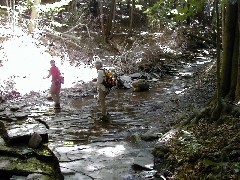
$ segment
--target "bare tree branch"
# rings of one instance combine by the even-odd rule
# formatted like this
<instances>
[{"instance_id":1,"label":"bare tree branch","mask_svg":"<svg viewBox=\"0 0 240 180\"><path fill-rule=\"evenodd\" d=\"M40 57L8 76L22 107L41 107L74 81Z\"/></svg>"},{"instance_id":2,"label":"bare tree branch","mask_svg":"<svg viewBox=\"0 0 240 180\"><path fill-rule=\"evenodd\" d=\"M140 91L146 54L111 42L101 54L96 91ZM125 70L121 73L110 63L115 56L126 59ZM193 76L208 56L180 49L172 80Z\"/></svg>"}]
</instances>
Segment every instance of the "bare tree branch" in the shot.
<instances>
[{"instance_id":1,"label":"bare tree branch","mask_svg":"<svg viewBox=\"0 0 240 180\"><path fill-rule=\"evenodd\" d=\"M86 24L78 23L78 24L67 31L62 34L66 34L70 33L76 29L80 26L85 26L87 30L89 38L90 37L91 38L90 32L88 26Z\"/></svg>"}]
</instances>

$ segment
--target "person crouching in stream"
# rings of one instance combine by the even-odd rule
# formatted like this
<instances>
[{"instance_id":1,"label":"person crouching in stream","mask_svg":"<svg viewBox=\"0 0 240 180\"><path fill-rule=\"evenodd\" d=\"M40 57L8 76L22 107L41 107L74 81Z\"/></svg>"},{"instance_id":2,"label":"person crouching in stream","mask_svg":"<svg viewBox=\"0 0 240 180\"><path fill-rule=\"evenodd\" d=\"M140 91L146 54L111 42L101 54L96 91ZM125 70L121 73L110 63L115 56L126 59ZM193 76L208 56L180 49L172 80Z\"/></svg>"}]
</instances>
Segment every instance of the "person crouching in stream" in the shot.
<instances>
[{"instance_id":1,"label":"person crouching in stream","mask_svg":"<svg viewBox=\"0 0 240 180\"><path fill-rule=\"evenodd\" d=\"M55 64L55 62L56 61L52 60L50 61L51 67L52 68L50 68L48 76L43 79L45 79L50 78L48 77L52 76L52 83L50 89L50 93L53 100L55 104L54 103L54 108L57 109L61 109L60 102L60 95L61 85L63 82L61 74L58 68Z\"/></svg>"},{"instance_id":2,"label":"person crouching in stream","mask_svg":"<svg viewBox=\"0 0 240 180\"><path fill-rule=\"evenodd\" d=\"M103 65L101 61L100 60L96 60L95 63L95 67L97 70L97 74L98 74L96 79L93 80L93 81L96 85L97 86L97 90L98 96L97 95L99 108L102 114L102 115L101 119L104 120L108 120L108 117L106 109L106 105L105 100L106 100L107 90L105 86L104 87L103 83L105 76L104 70L102 69Z\"/></svg>"}]
</instances>

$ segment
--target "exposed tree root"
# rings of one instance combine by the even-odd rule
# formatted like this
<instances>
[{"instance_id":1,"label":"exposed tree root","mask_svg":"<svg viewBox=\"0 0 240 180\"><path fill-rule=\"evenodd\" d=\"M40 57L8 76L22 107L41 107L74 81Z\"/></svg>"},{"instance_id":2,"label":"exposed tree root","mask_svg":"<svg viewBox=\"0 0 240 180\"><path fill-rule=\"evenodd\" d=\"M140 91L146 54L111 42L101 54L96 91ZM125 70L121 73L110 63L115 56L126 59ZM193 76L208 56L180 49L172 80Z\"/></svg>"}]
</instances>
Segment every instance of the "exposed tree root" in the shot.
<instances>
[{"instance_id":1,"label":"exposed tree root","mask_svg":"<svg viewBox=\"0 0 240 180\"><path fill-rule=\"evenodd\" d=\"M194 114L189 118L181 124L182 126L190 124L197 124L201 119L206 118L204 119L209 119L210 122L222 122L222 121L226 116L239 117L240 115L240 106L236 105L223 99L221 101L217 102L217 100L214 100L211 102L205 107L201 109L198 113Z\"/></svg>"}]
</instances>

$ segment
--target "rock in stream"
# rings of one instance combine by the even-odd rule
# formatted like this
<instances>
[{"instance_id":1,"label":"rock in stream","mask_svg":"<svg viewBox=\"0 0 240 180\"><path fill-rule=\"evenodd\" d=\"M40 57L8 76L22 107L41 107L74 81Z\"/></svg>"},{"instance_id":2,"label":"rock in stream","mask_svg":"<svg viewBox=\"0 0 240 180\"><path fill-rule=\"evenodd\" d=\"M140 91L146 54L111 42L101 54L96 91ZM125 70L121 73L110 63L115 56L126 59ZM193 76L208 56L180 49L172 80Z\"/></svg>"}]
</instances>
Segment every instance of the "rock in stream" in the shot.
<instances>
[{"instance_id":1,"label":"rock in stream","mask_svg":"<svg viewBox=\"0 0 240 180\"><path fill-rule=\"evenodd\" d=\"M20 108L11 108L11 111L6 110L1 112L0 121L0 170L1 180L10 179L10 178L17 179L37 179L52 180L54 179L59 180L64 179L60 169L58 160L54 153L50 150L46 144L41 143L48 143L48 129L44 125L37 121L32 118L28 118L26 112L21 112L15 113ZM31 138L36 132L40 137L42 142L39 142L39 138ZM34 147L34 149L29 147L28 145L30 138L30 146ZM9 112L14 111L14 113Z\"/></svg>"}]
</instances>

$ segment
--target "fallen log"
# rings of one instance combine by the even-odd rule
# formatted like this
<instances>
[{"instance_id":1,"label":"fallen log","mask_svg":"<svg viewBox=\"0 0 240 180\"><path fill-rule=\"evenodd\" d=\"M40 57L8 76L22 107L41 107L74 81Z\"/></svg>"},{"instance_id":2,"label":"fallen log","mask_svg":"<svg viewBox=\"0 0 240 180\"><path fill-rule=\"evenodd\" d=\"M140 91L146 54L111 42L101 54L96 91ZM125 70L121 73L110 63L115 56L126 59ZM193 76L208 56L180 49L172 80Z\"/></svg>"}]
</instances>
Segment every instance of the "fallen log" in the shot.
<instances>
[{"instance_id":1,"label":"fallen log","mask_svg":"<svg viewBox=\"0 0 240 180\"><path fill-rule=\"evenodd\" d=\"M190 37L201 41L206 42L209 44L211 44L215 46L216 46L216 42L207 38L193 34L189 33L186 33L188 34L184 34Z\"/></svg>"}]
</instances>

